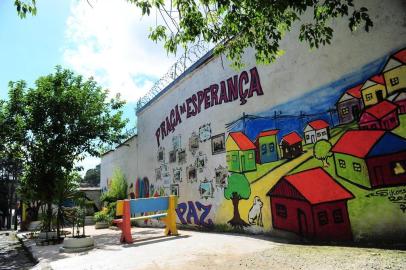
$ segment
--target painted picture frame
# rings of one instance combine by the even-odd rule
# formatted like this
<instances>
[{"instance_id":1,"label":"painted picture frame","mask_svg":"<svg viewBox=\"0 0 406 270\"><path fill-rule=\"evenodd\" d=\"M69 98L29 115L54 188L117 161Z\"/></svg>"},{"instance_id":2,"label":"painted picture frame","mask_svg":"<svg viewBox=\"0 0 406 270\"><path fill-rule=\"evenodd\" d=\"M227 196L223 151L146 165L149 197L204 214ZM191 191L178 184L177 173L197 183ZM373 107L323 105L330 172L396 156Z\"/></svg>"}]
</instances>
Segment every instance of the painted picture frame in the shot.
<instances>
[{"instance_id":1,"label":"painted picture frame","mask_svg":"<svg viewBox=\"0 0 406 270\"><path fill-rule=\"evenodd\" d=\"M186 151L185 149L182 149L178 150L178 162L179 164L183 164L186 163L187 153L186 155Z\"/></svg>"},{"instance_id":2,"label":"painted picture frame","mask_svg":"<svg viewBox=\"0 0 406 270\"><path fill-rule=\"evenodd\" d=\"M186 171L187 177L187 182L191 183L193 182L197 182L197 170L195 166L191 165L192 166L188 166Z\"/></svg>"},{"instance_id":3,"label":"painted picture frame","mask_svg":"<svg viewBox=\"0 0 406 270\"><path fill-rule=\"evenodd\" d=\"M202 199L214 198L214 192L213 183L211 179L210 181L206 179L204 181L200 182L199 188L199 192Z\"/></svg>"},{"instance_id":4,"label":"painted picture frame","mask_svg":"<svg viewBox=\"0 0 406 270\"><path fill-rule=\"evenodd\" d=\"M210 123L208 123L201 126L200 125L199 132L199 138L200 142L204 142L210 139L211 137L211 127Z\"/></svg>"},{"instance_id":5,"label":"painted picture frame","mask_svg":"<svg viewBox=\"0 0 406 270\"><path fill-rule=\"evenodd\" d=\"M163 163L165 159L165 149L162 147L161 146L158 150L157 157L157 161Z\"/></svg>"},{"instance_id":6,"label":"painted picture frame","mask_svg":"<svg viewBox=\"0 0 406 270\"><path fill-rule=\"evenodd\" d=\"M177 150L181 148L181 134L177 135L172 137L172 142L173 150Z\"/></svg>"},{"instance_id":7,"label":"painted picture frame","mask_svg":"<svg viewBox=\"0 0 406 270\"><path fill-rule=\"evenodd\" d=\"M212 155L223 153L226 151L225 146L225 133L221 133L223 134L214 135L216 136L211 137L211 141Z\"/></svg>"},{"instance_id":8,"label":"painted picture frame","mask_svg":"<svg viewBox=\"0 0 406 270\"><path fill-rule=\"evenodd\" d=\"M179 185L177 184L171 184L170 187L170 194L179 197Z\"/></svg>"},{"instance_id":9,"label":"painted picture frame","mask_svg":"<svg viewBox=\"0 0 406 270\"><path fill-rule=\"evenodd\" d=\"M195 165L197 169L198 167L200 173L201 172L203 171L203 168L205 168L207 164L207 155L200 151L198 155L196 156Z\"/></svg>"},{"instance_id":10,"label":"painted picture frame","mask_svg":"<svg viewBox=\"0 0 406 270\"><path fill-rule=\"evenodd\" d=\"M199 137L194 131L189 139L189 150L192 154L193 156L198 151L199 147Z\"/></svg>"},{"instance_id":11,"label":"painted picture frame","mask_svg":"<svg viewBox=\"0 0 406 270\"><path fill-rule=\"evenodd\" d=\"M155 175L156 181L161 181L162 179L162 173L161 168L157 168L156 170L155 168Z\"/></svg>"},{"instance_id":12,"label":"painted picture frame","mask_svg":"<svg viewBox=\"0 0 406 270\"><path fill-rule=\"evenodd\" d=\"M173 181L176 182L182 182L181 171L182 173L182 168L174 168L173 171Z\"/></svg>"},{"instance_id":13,"label":"painted picture frame","mask_svg":"<svg viewBox=\"0 0 406 270\"><path fill-rule=\"evenodd\" d=\"M215 183L216 187L224 188L227 184L228 171L227 167L222 167L224 166L219 165L219 167L215 168Z\"/></svg>"},{"instance_id":14,"label":"painted picture frame","mask_svg":"<svg viewBox=\"0 0 406 270\"><path fill-rule=\"evenodd\" d=\"M175 150L173 150L169 152L169 163L175 163L176 161L176 153L177 151Z\"/></svg>"}]
</instances>

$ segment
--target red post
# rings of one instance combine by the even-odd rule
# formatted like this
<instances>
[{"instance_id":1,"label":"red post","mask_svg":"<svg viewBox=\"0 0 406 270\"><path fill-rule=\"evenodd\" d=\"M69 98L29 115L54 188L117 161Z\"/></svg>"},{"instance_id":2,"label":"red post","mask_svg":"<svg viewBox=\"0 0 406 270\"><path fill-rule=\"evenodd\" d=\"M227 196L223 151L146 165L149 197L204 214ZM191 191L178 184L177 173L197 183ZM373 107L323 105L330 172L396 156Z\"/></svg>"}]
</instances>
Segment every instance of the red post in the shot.
<instances>
[{"instance_id":1,"label":"red post","mask_svg":"<svg viewBox=\"0 0 406 270\"><path fill-rule=\"evenodd\" d=\"M124 199L123 213L122 222L121 226L122 232L120 241L123 243L132 243L133 241L131 233L131 224L130 217L131 219L130 208L130 202L127 198L125 201Z\"/></svg>"}]
</instances>

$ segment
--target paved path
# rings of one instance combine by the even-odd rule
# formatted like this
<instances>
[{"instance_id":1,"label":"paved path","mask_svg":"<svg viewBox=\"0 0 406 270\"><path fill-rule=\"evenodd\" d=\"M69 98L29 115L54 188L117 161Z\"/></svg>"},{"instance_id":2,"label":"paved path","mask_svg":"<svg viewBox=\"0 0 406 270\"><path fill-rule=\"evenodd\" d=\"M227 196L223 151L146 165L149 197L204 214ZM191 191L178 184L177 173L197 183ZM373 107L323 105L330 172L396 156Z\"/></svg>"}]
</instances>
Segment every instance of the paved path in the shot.
<instances>
[{"instance_id":1,"label":"paved path","mask_svg":"<svg viewBox=\"0 0 406 270\"><path fill-rule=\"evenodd\" d=\"M365 269L406 269L406 251L340 247L293 245L275 242L264 236L253 236L207 233L191 231L180 231L181 235L177 237L163 237L163 229L147 228L133 228L133 236L137 242L130 244L120 244L118 240L119 232L107 229L96 231L89 227L85 229L88 233L94 235L97 247L93 250L84 253L74 254L65 254L57 252L59 246L49 246L33 247L34 255L42 262L33 269L95 269L99 270L108 269L130 270L163 269L167 270L190 269L196 270L231 269L235 270L244 269Z\"/></svg>"},{"instance_id":2,"label":"paved path","mask_svg":"<svg viewBox=\"0 0 406 270\"><path fill-rule=\"evenodd\" d=\"M28 255L22 247L12 231L0 231L0 270L11 270L15 269L22 270L31 268L34 264L33 263L28 256Z\"/></svg>"}]
</instances>

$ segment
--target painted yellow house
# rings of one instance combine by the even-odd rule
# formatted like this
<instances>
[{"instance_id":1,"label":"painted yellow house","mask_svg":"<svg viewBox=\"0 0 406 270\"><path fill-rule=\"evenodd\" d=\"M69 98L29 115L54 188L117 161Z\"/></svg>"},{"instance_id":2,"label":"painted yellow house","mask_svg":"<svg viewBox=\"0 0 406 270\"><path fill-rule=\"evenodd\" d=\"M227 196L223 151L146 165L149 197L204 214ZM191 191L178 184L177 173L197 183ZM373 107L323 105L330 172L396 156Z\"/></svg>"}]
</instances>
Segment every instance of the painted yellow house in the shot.
<instances>
[{"instance_id":1,"label":"painted yellow house","mask_svg":"<svg viewBox=\"0 0 406 270\"><path fill-rule=\"evenodd\" d=\"M384 68L383 73L388 94L389 95L393 94L394 92L402 90L406 90L406 49L404 49L392 55L389 59Z\"/></svg>"},{"instance_id":2,"label":"painted yellow house","mask_svg":"<svg viewBox=\"0 0 406 270\"><path fill-rule=\"evenodd\" d=\"M363 85L361 89L361 91L363 102L365 106L366 107L374 105L382 101L387 97L387 93L386 89L385 82L383 75L379 74L368 79Z\"/></svg>"}]
</instances>

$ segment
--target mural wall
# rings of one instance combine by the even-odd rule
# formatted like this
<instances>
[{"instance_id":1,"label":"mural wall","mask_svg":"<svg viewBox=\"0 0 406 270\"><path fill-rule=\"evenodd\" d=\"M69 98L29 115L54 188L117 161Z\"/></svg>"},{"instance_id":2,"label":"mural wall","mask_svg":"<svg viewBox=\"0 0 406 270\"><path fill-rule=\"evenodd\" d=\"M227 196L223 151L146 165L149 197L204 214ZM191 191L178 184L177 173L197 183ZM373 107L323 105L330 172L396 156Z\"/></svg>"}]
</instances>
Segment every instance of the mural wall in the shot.
<instances>
[{"instance_id":1,"label":"mural wall","mask_svg":"<svg viewBox=\"0 0 406 270\"><path fill-rule=\"evenodd\" d=\"M297 45L295 32L288 35L283 45L287 52L273 65L261 66L255 64L252 49L245 54L246 67L238 71L231 69L224 58L211 56L138 112L138 135L137 174L132 197L175 194L179 196L178 223L200 226L227 226L254 232L268 232L285 235L289 234L312 239L354 241L388 239L406 239L406 142L406 39L393 37L406 37L406 27L403 21L405 4L401 1L392 1L390 7L378 1L369 1L376 28L369 34L364 33L350 34L345 24L336 24L335 40L331 46L310 53L306 45ZM147 189L144 179L148 180L148 195L136 191Z\"/></svg>"}]
</instances>

